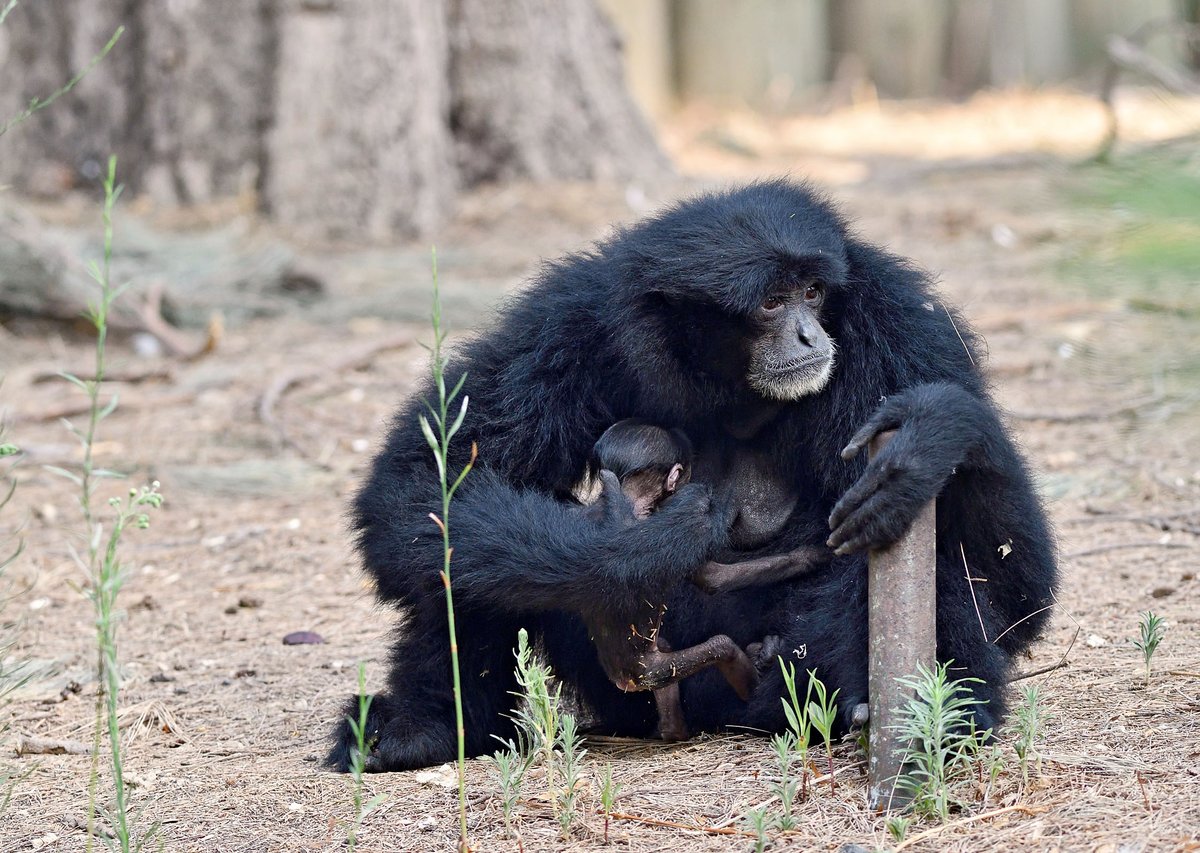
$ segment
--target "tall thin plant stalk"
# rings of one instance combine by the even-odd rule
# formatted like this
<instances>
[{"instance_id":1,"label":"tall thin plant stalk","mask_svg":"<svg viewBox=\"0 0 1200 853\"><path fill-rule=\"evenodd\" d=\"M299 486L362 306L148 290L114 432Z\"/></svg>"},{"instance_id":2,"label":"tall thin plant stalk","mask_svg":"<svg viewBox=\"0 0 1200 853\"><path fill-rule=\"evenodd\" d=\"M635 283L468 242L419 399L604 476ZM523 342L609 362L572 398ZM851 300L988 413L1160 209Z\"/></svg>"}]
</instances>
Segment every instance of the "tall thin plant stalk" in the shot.
<instances>
[{"instance_id":1,"label":"tall thin plant stalk","mask_svg":"<svg viewBox=\"0 0 1200 853\"><path fill-rule=\"evenodd\" d=\"M107 322L112 306L127 286L113 287L110 275L113 234L112 214L122 188L116 184L116 157L110 157L103 185L105 196L103 211L103 258L100 264L93 263L88 270L99 289L99 296L89 307L87 315L96 332L94 375L86 379L66 373L61 376L85 392L89 402L86 427L82 430L67 421L66 425L82 446L83 460L79 473L57 468L49 469L76 484L86 537L85 555L71 551L88 578L87 594L95 612L98 686L96 701L91 769L88 789L87 848L90 852L94 846L100 752L103 736L107 732L114 789L113 808L103 810L113 832L112 844L124 853L139 849L156 834L154 825L135 841L129 814L118 719L118 694L121 687L117 647L117 632L120 616L115 605L126 576L118 555L120 540L130 525L143 529L150 525L146 510L162 506L157 481L148 487L130 489L125 498L113 497L107 502L114 511L106 538L103 524L97 519L94 502L98 482L121 476L95 466L94 451L99 424L117 408L117 397L101 405L101 391L106 369Z\"/></svg>"},{"instance_id":2,"label":"tall thin plant stalk","mask_svg":"<svg viewBox=\"0 0 1200 853\"><path fill-rule=\"evenodd\" d=\"M432 324L434 335L432 348L432 371L437 393L436 403L424 402L431 416L420 415L421 429L434 455L438 470L442 500L442 514L430 513L431 518L441 531L443 540L443 565L440 576L445 589L456 723L459 814L460 832L459 849L465 853L469 848L467 833L465 775L465 733L459 661L451 576L451 562L453 551L450 542L449 512L452 498L476 461L478 447L472 442L470 459L452 481L449 474L450 442L461 427L467 413L469 397L464 394L455 419L450 421L450 407L461 392L466 379L466 372L462 374L452 390L447 392L445 374L447 359L443 347L447 335L442 326L436 255L435 250L432 255L433 291Z\"/></svg>"}]
</instances>

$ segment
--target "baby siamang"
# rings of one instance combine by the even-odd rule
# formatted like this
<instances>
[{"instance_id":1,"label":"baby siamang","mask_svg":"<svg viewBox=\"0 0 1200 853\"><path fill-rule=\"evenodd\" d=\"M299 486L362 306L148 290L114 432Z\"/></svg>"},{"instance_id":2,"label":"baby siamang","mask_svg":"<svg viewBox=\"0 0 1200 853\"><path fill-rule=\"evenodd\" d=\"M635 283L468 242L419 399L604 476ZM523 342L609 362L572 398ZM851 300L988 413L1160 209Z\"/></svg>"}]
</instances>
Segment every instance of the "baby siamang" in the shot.
<instances>
[{"instance_id":1,"label":"baby siamang","mask_svg":"<svg viewBox=\"0 0 1200 853\"><path fill-rule=\"evenodd\" d=\"M713 635L697 645L674 651L660 633L670 588L633 589L626 595L598 598L581 614L604 670L614 685L625 691L652 690L659 719L658 731L665 741L686 740L688 733L677 682L714 665L742 700L747 700L760 679L754 663L726 634ZM588 508L592 518L614 522L647 518L691 478L692 444L682 430L665 428L636 419L626 419L608 428L594 446L588 482L602 481L600 498ZM732 564L709 563L693 576L693 582L712 592L777 581L809 569L822 555L822 549L807 547L787 555Z\"/></svg>"},{"instance_id":2,"label":"baby siamang","mask_svg":"<svg viewBox=\"0 0 1200 853\"><path fill-rule=\"evenodd\" d=\"M1052 535L1027 470L979 374L976 339L916 266L862 240L828 201L806 186L774 180L699 196L622 230L592 250L554 262L504 310L494 327L463 346L451 363L451 383L464 373L471 404L452 461L460 466L476 442L480 460L454 501L452 529L467 751L482 754L512 732L513 648L521 626L536 637L559 677L586 707L601 731L642 737L654 730L654 702L646 692L623 693L608 680L580 616L598 599L658 586L671 590L662 636L679 649L723 633L741 646L770 635L838 694L843 727L867 694L866 552L901 537L923 504L937 498L937 655L959 676L973 676L978 727L998 725L1013 659L1034 641L1046 623L1058 577ZM435 463L416 424L426 386L404 404L353 505L358 547L380 597L401 611L387 686L369 708L370 770L396 770L445 762L456 754L439 536L427 514L441 507ZM694 479L638 524L588 519L569 499L597 437L611 423L631 416L681 428L695 445ZM686 723L692 731L737 726L782 730L781 674L770 666L747 704L711 668L679 683ZM710 563L769 558L826 542L837 554L826 567L775 584L711 596L687 581ZM346 770L354 738L343 720L327 763ZM860 449L882 430L898 431L886 449L868 463Z\"/></svg>"}]
</instances>

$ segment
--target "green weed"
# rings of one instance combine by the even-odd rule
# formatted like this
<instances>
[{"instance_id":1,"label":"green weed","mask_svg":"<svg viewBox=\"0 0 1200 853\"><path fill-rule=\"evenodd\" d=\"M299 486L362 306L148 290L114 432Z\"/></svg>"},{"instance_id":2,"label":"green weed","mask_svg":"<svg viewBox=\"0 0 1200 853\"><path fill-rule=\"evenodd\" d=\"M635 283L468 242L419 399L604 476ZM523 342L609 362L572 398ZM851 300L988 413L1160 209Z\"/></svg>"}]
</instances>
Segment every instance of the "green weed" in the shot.
<instances>
[{"instance_id":1,"label":"green weed","mask_svg":"<svg viewBox=\"0 0 1200 853\"><path fill-rule=\"evenodd\" d=\"M129 490L124 498L114 497L108 500L111 512L107 537L95 506L96 490L101 481L122 476L95 466L94 453L99 425L117 406L116 394L106 404L100 401L105 374L108 321L112 305L128 285L113 286L110 275L113 234L112 214L122 188L116 184L116 157L110 157L104 183L103 223L104 235L102 263L93 263L88 270L99 290L97 299L89 307L87 316L96 333L94 374L87 379L64 373L63 377L86 394L89 404L85 428L64 422L83 448L83 461L78 473L58 468L48 469L71 481L77 488L86 544L83 555L72 549L73 556L88 578L87 596L92 603L95 616L98 683L91 771L89 780L88 849L92 849L97 811L101 812L110 825L114 837L103 836L107 844L124 852L143 849L157 833L157 823L138 836L131 825L124 775L124 766L118 721L118 699L120 688L117 635L121 617L116 604L127 575L118 556L122 537L130 526L145 530L149 525L149 510L160 508L163 499L157 483ZM103 732L107 732L114 794L112 807L100 807L96 800L99 777L99 758Z\"/></svg>"},{"instance_id":2,"label":"green weed","mask_svg":"<svg viewBox=\"0 0 1200 853\"><path fill-rule=\"evenodd\" d=\"M959 788L970 778L972 765L984 742L990 737L990 731L975 732L972 709L980 702L972 696L969 685L979 679L950 680L946 664L936 664L933 670L918 665L917 676L900 678L900 683L913 692L913 698L898 711L897 730L908 743L904 774L897 779L896 788L912 797L912 811L919 816L931 816L947 822L952 807L961 805L958 795Z\"/></svg>"},{"instance_id":3,"label":"green weed","mask_svg":"<svg viewBox=\"0 0 1200 853\"><path fill-rule=\"evenodd\" d=\"M424 401L429 413L429 418L422 414L419 419L420 427L434 455L438 470L442 501L442 515L429 514L443 536L443 563L440 575L445 590L456 724L459 822L460 826L459 850L469 850L467 834L465 775L465 733L459 660L451 577L450 506L455 493L473 466L477 456L477 448L473 443L469 459L453 480L449 472L450 442L461 427L467 414L469 398L463 394L456 416L451 421L450 408L461 392L467 376L464 371L451 391L447 391L445 374L447 359L443 346L447 335L441 325L441 305L435 252L432 258L433 280L433 303L431 319L434 336L431 350L432 373L437 393L436 403Z\"/></svg>"},{"instance_id":4,"label":"green weed","mask_svg":"<svg viewBox=\"0 0 1200 853\"><path fill-rule=\"evenodd\" d=\"M1139 638L1134 641L1134 646L1142 652L1145 670L1145 679L1147 686L1150 682L1152 673L1152 659L1167 630L1166 621L1151 611L1147 611L1141 615L1139 626Z\"/></svg>"}]
</instances>

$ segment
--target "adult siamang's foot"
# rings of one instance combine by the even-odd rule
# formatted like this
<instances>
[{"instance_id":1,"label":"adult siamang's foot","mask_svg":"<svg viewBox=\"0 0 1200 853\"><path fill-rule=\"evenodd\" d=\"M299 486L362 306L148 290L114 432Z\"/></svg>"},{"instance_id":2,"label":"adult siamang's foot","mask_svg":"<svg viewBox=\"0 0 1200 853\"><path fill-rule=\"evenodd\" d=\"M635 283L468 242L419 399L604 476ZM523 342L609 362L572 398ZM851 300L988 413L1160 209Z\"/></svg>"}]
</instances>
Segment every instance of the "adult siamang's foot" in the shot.
<instances>
[{"instance_id":1,"label":"adult siamang's foot","mask_svg":"<svg viewBox=\"0 0 1200 853\"><path fill-rule=\"evenodd\" d=\"M427 718L423 721L410 721L407 714L403 714L390 696L379 695L372 698L363 733L363 743L366 754L363 758L363 770L367 772L386 772L412 769L436 765L452 760L455 754L452 732L439 720ZM325 766L338 772L349 772L359 751L358 741L349 719L359 720L359 697L355 696L348 701L341 721L335 725L332 746L325 760Z\"/></svg>"},{"instance_id":2,"label":"adult siamang's foot","mask_svg":"<svg viewBox=\"0 0 1200 853\"><path fill-rule=\"evenodd\" d=\"M759 673L764 673L775 664L775 659L782 656L784 648L782 638L777 635L768 635L760 642L754 642L746 645L746 652Z\"/></svg>"},{"instance_id":3,"label":"adult siamang's foot","mask_svg":"<svg viewBox=\"0 0 1200 853\"><path fill-rule=\"evenodd\" d=\"M870 711L869 704L865 702L861 702L854 705L850 712L849 727L852 730L863 728L869 722L870 716Z\"/></svg>"}]
</instances>

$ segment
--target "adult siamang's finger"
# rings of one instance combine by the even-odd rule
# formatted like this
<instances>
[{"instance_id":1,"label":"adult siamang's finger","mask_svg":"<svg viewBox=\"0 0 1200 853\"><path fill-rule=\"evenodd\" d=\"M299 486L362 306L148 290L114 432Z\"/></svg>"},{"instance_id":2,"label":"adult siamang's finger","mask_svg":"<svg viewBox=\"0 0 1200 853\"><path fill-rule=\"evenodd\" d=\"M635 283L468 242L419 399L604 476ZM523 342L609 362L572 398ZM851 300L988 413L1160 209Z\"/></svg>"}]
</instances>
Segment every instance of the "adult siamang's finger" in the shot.
<instances>
[{"instance_id":1,"label":"adult siamang's finger","mask_svg":"<svg viewBox=\"0 0 1200 853\"><path fill-rule=\"evenodd\" d=\"M829 545L835 548L835 554L844 555L878 547L882 544L883 534L880 524L881 514L889 499L885 492L878 490L853 511L831 535Z\"/></svg>"},{"instance_id":2,"label":"adult siamang's finger","mask_svg":"<svg viewBox=\"0 0 1200 853\"><path fill-rule=\"evenodd\" d=\"M875 438L879 433L899 428L903 421L903 415L898 397L890 397L882 403L878 409L869 417L867 421L855 434L847 445L841 452L841 458L848 461L853 458Z\"/></svg>"},{"instance_id":3,"label":"adult siamang's finger","mask_svg":"<svg viewBox=\"0 0 1200 853\"><path fill-rule=\"evenodd\" d=\"M841 526L846 517L867 500L883 485L890 473L888 467L884 464L885 460L876 459L869 465L863 474L846 492L834 507L828 520L830 529L833 530ZM831 543L831 547L837 547Z\"/></svg>"},{"instance_id":4,"label":"adult siamang's finger","mask_svg":"<svg viewBox=\"0 0 1200 853\"><path fill-rule=\"evenodd\" d=\"M614 472L606 469L600 471L599 477L601 485L601 491L600 500L603 505L603 516L606 521L611 523L625 520L634 517L633 507L627 496L622 492L619 480Z\"/></svg>"}]
</instances>

